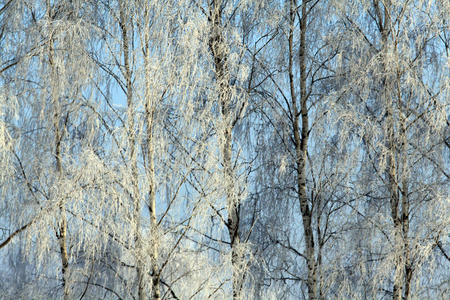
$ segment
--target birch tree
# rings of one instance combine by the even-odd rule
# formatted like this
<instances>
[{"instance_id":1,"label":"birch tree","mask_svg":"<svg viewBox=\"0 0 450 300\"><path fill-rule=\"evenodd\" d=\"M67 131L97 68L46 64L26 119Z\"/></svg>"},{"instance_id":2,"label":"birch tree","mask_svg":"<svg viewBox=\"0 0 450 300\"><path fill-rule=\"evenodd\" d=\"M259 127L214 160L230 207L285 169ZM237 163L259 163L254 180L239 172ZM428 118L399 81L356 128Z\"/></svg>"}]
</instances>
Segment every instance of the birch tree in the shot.
<instances>
[{"instance_id":1,"label":"birch tree","mask_svg":"<svg viewBox=\"0 0 450 300\"><path fill-rule=\"evenodd\" d=\"M9 237L2 243L2 247L8 244L15 235L26 232L26 239L24 245L31 254L26 259L39 265L43 261L51 264L53 256L44 257L54 250L60 254L56 277L61 279L63 299L71 298L71 285L73 280L70 263L74 256L68 251L74 238L69 235L67 208L73 207L73 199L80 190L79 174L73 164L78 157L78 144L88 143L93 136L88 136L84 139L74 138L73 134L79 130L83 112L77 100L80 96L81 90L88 80L89 64L79 69L73 62L77 59L85 59L82 51L86 33L79 7L70 3L29 3L25 1L10 1L3 8L12 20L23 9L23 23L16 27L16 31L7 32L8 43L18 37L22 37L29 52L23 53L21 49L14 54L13 62L3 69L4 88L2 111L6 127L6 149L11 165L7 166L11 172L6 181L5 198L16 197L21 200L7 208L13 227ZM87 129L92 125L85 123ZM15 180L17 184L8 185Z\"/></svg>"},{"instance_id":2,"label":"birch tree","mask_svg":"<svg viewBox=\"0 0 450 300\"><path fill-rule=\"evenodd\" d=\"M355 178L355 191L359 191L356 197L365 202L363 215L371 229L369 234L371 242L367 246L366 266L374 297L390 295L394 299L408 299L422 296L424 292L423 280L430 280L426 273L435 272L439 274L443 270L435 269L435 255L439 256L443 239L448 229L448 216L437 211L448 211L448 173L442 166L447 165L448 148L445 144L448 127L448 71L448 65L445 61L445 48L439 41L448 29L441 26L439 10L448 11L448 5L442 2L430 3L424 2L373 1L354 5L342 5L342 17L348 39L345 43L348 51L342 51L343 74L348 82L344 87L346 100L345 110L354 121L348 122L355 127L355 134L360 138L361 148L364 152L359 178ZM433 292L436 298L443 293L440 286ZM342 110L342 119L349 121ZM360 293L368 293L367 289Z\"/></svg>"},{"instance_id":3,"label":"birch tree","mask_svg":"<svg viewBox=\"0 0 450 300\"><path fill-rule=\"evenodd\" d=\"M195 107L194 103L188 101L190 97L196 94L194 79L198 80L198 74L189 74L194 69L187 58L192 58L194 45L185 44L183 26L188 26L192 23L186 15L189 10L179 2L150 3L138 1L131 3L120 1L109 4L118 9L107 12L105 19L114 28L114 32L105 32L104 46L107 52L98 57L94 52L92 57L105 74L114 80L113 86L120 87L126 100L125 110L114 108L114 98L105 99L116 116L108 126L113 129L118 121L120 125L117 132L112 132L118 142L117 149L125 149L122 154L113 158L112 162L120 167L117 177L124 184L117 187L130 211L133 227L131 233L134 237L131 248L136 272L137 294L140 299L148 298L150 290L153 300L169 295L176 297L177 289L171 281L182 287L184 295L201 293L202 283L188 285L190 276L199 276L200 266L191 266L191 262L203 260L192 251L192 255L187 255L180 246L189 247L183 238L189 231L200 206L203 195L188 191L194 182L198 192L202 185L199 174L194 174L194 169L204 169L201 150L204 146L201 139L203 133L192 120ZM189 20L183 24L183 18ZM180 45L188 46L181 49ZM186 264L183 268L179 265Z\"/></svg>"},{"instance_id":4,"label":"birch tree","mask_svg":"<svg viewBox=\"0 0 450 300\"><path fill-rule=\"evenodd\" d=\"M91 1L64 0L52 1L0 0L0 264L0 294L6 298L119 299L264 299L391 298L395 299L442 298L448 293L449 233L448 202L449 157L448 84L448 4L444 1L331 1L173 0L169 1L117 0Z\"/></svg>"},{"instance_id":5,"label":"birch tree","mask_svg":"<svg viewBox=\"0 0 450 300\"><path fill-rule=\"evenodd\" d=\"M340 145L332 143L334 128L324 129L329 121L325 97L334 87L335 75L332 64L336 55L336 48L322 31L333 27L333 11L327 1L305 2L286 1L275 10L271 6L269 14L273 29L261 38L261 45L267 42L270 46L260 51L257 47L254 53L259 70L259 84L255 98L259 101L261 117L264 121L258 132L261 141L258 151L266 152L260 155L261 171L256 182L261 185L259 200L267 203L267 210L262 217L261 229L266 236L266 241L270 246L265 248L269 272L266 279L281 285L287 294L282 297L292 296L304 292L303 297L311 299L324 298L334 277L327 270L327 249L331 248L333 237L340 233L346 222L338 222L337 216L342 205L337 201L339 197L338 181L349 175L344 168L346 161L342 161ZM295 234L299 229L302 235Z\"/></svg>"}]
</instances>

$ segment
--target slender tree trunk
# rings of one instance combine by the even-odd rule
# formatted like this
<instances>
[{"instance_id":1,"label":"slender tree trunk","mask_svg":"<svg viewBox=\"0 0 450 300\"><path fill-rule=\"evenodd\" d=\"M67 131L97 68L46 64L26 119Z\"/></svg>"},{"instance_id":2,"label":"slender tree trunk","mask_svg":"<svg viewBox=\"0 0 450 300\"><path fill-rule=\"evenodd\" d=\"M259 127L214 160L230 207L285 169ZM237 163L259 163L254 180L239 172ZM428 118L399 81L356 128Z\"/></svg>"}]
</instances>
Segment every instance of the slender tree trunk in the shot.
<instances>
[{"instance_id":1,"label":"slender tree trunk","mask_svg":"<svg viewBox=\"0 0 450 300\"><path fill-rule=\"evenodd\" d=\"M386 110L386 146L388 153L386 163L387 164L386 171L390 202L391 217L394 225L394 243L401 244L403 240L402 235L401 220L399 216L399 198L398 179L396 159L396 154L394 122L394 115L392 101L386 86L388 83L389 79L385 78L384 81L385 88L384 89L383 96L385 100ZM395 270L394 275L393 298L396 300L402 300L403 272L403 256L400 250L402 246L399 247L396 247L395 256Z\"/></svg>"},{"instance_id":2,"label":"slender tree trunk","mask_svg":"<svg viewBox=\"0 0 450 300\"><path fill-rule=\"evenodd\" d=\"M146 143L147 163L147 168L146 168L149 184L149 204L150 226L150 231L152 236L151 251L151 266L152 288L152 299L157 300L161 299L160 290L160 271L158 263L159 250L158 224L156 214L156 188L155 184L153 132L155 108L155 104L150 94L150 74L149 41L150 43L149 30L150 24L148 6L146 5L144 9L144 29L144 34L143 39L144 43L143 48L145 76L145 101L146 129L147 139Z\"/></svg>"},{"instance_id":3,"label":"slender tree trunk","mask_svg":"<svg viewBox=\"0 0 450 300\"><path fill-rule=\"evenodd\" d=\"M161 299L160 290L160 271L158 263L159 247L159 239L157 230L156 205L155 189L154 180L153 152L153 148L151 144L151 140L152 136L150 131L149 137L148 155L150 188L149 195L149 207L151 230L152 237L151 252L151 261L152 291L152 299L157 300ZM151 131L151 129L147 130Z\"/></svg>"},{"instance_id":4,"label":"slender tree trunk","mask_svg":"<svg viewBox=\"0 0 450 300\"><path fill-rule=\"evenodd\" d=\"M60 249L61 266L64 297L63 295L64 300L68 300L69 298L68 270L69 265L67 245L67 225L65 205L61 202L59 206L60 214L60 219L59 232L57 232L57 237ZM60 184L60 180L62 176L61 149L61 141L63 133L61 133L59 128L56 123L55 142L55 149L56 163L58 178L58 184ZM55 114L55 123L59 122L59 114Z\"/></svg>"},{"instance_id":5,"label":"slender tree trunk","mask_svg":"<svg viewBox=\"0 0 450 300\"><path fill-rule=\"evenodd\" d=\"M59 81L57 68L54 59L55 54L53 42L54 43L53 35L49 40L48 58L51 72L51 98L54 111L53 124L55 132L54 147L54 152L56 164L57 181L55 183L59 185L63 175L63 170L61 158L61 144L64 133L64 128L61 128L60 124L62 115L61 108L59 101L59 86L58 88ZM63 295L64 300L69 300L70 291L68 281L68 275L69 263L67 245L67 225L66 212L64 204L61 199L59 204L60 220L59 228L56 233L60 250L61 268L62 277ZM47 1L47 18L52 21L52 16L50 3Z\"/></svg>"},{"instance_id":6,"label":"slender tree trunk","mask_svg":"<svg viewBox=\"0 0 450 300\"><path fill-rule=\"evenodd\" d=\"M222 149L223 164L225 171L227 205L228 217L228 228L230 241L230 245L232 253L231 261L233 270L232 280L233 288L233 299L240 299L243 282L243 277L242 270L240 270L239 265L242 261L241 253L239 253L236 249L240 242L240 237L238 232L239 228L239 200L234 190L234 179L232 167L232 160L231 156L232 150L231 143L232 139L231 128L227 128L224 133L225 143Z\"/></svg>"},{"instance_id":7,"label":"slender tree trunk","mask_svg":"<svg viewBox=\"0 0 450 300\"><path fill-rule=\"evenodd\" d=\"M306 253L307 266L308 268L307 277L308 297L310 300L317 299L317 276L315 258L315 250L312 222L312 210L309 205L306 187L306 164L309 133L309 123L307 105L306 78L306 39L307 21L306 2L303 2L301 7L300 26L299 62L300 66L300 111L298 108L293 71L293 60L294 56L293 49L293 33L295 16L297 9L296 1L290 0L290 24L288 40L289 46L289 75L290 89L293 112L293 129L296 152L298 198L301 211L304 234ZM301 128L299 127L300 117L301 115Z\"/></svg>"},{"instance_id":8,"label":"slender tree trunk","mask_svg":"<svg viewBox=\"0 0 450 300\"><path fill-rule=\"evenodd\" d=\"M60 211L60 220L59 231L57 234L58 241L60 249L61 266L64 295L64 300L69 300L69 295L68 272L69 264L67 246L67 225L65 205L61 202L59 207ZM61 150L60 152L62 134L58 127L56 127L55 140L55 152L57 169L58 179L58 184L60 184L60 180L62 176ZM59 118L54 121L58 122Z\"/></svg>"},{"instance_id":9,"label":"slender tree trunk","mask_svg":"<svg viewBox=\"0 0 450 300\"><path fill-rule=\"evenodd\" d=\"M400 82L401 78L400 71L397 71L397 78L396 82L397 92L397 109L399 113L399 120L400 124L399 127L400 135L399 139L401 143L400 145L401 169L401 212L402 236L403 246L402 253L404 257L403 261L404 275L404 294L403 299L409 300L410 296L410 292L413 270L410 251L409 230L409 209L408 186L408 174L407 147L408 143L407 136L407 129L406 118L403 112ZM397 51L397 44L395 48Z\"/></svg>"},{"instance_id":10,"label":"slender tree trunk","mask_svg":"<svg viewBox=\"0 0 450 300\"><path fill-rule=\"evenodd\" d=\"M399 197L397 181L398 177L395 159L394 130L394 125L392 108L390 99L387 102L388 106L386 111L387 117L387 148L389 152L387 160L387 175L389 184L391 215L394 225L394 242L401 244L403 240L402 235L401 220L398 213L399 207ZM395 271L393 293L393 298L396 300L402 300L403 274L403 270L402 266L404 265L403 258L403 253L396 248ZM403 244L398 248L402 249ZM389 98L386 94L385 96Z\"/></svg>"},{"instance_id":11,"label":"slender tree trunk","mask_svg":"<svg viewBox=\"0 0 450 300\"><path fill-rule=\"evenodd\" d=\"M231 251L233 299L240 299L244 276L243 271L239 266L242 262L242 255L237 248L240 242L239 229L239 213L240 203L235 191L235 174L233 169L232 154L232 143L233 137L232 133L234 124L230 117L232 112L230 108L231 97L230 76L227 64L228 56L228 50L224 40L221 23L222 15L222 0L214 0L210 9L210 32L209 45L214 61L216 80L219 90L219 97L218 102L221 109L221 123L220 137L222 141L221 152L224 175L228 218L226 223L229 235Z\"/></svg>"},{"instance_id":12,"label":"slender tree trunk","mask_svg":"<svg viewBox=\"0 0 450 300\"><path fill-rule=\"evenodd\" d=\"M145 273L144 269L141 265L143 262L141 227L141 202L139 194L137 158L135 124L135 105L133 99L132 70L130 64L130 45L128 29L128 23L132 23L127 16L125 3L120 1L119 24L122 36L123 71L122 72L125 78L126 84L127 110L127 132L129 151L131 173L131 177L133 191L134 211L133 213L136 255L137 257L136 265L138 285L138 299L142 300L146 299L145 288Z\"/></svg>"},{"instance_id":13,"label":"slender tree trunk","mask_svg":"<svg viewBox=\"0 0 450 300\"><path fill-rule=\"evenodd\" d=\"M387 59L389 55L389 34L393 34L390 16L391 2L387 0L381 3L378 1L374 1L374 8L378 21L382 42L383 68L384 72L383 85L383 95L386 111L386 121L385 130L386 148L388 152L386 163L386 174L390 196L390 204L391 216L394 226L394 241L396 244L393 296L394 300L409 299L411 281L413 272L411 267L408 235L409 229L409 204L407 192L407 181L406 170L407 164L406 157L407 153L406 128L406 121L402 113L401 101L400 80L401 75L398 69L396 76L390 75L392 66L387 65ZM394 100L395 96L397 101L397 115L395 109ZM393 41L394 50L397 51L397 41ZM396 126L397 118L400 123Z\"/></svg>"}]
</instances>

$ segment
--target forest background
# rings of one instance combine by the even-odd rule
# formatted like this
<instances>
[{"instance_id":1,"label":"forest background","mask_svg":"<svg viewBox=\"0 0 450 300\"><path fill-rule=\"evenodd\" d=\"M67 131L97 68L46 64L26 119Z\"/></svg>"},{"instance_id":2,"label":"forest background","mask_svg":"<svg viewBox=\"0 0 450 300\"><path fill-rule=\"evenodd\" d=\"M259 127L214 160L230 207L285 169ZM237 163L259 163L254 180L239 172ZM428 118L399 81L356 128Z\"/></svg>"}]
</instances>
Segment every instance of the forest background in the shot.
<instances>
[{"instance_id":1,"label":"forest background","mask_svg":"<svg viewBox=\"0 0 450 300\"><path fill-rule=\"evenodd\" d=\"M450 294L450 221L449 36L450 2L443 0L166 0L0 0L0 299L444 299Z\"/></svg>"}]
</instances>

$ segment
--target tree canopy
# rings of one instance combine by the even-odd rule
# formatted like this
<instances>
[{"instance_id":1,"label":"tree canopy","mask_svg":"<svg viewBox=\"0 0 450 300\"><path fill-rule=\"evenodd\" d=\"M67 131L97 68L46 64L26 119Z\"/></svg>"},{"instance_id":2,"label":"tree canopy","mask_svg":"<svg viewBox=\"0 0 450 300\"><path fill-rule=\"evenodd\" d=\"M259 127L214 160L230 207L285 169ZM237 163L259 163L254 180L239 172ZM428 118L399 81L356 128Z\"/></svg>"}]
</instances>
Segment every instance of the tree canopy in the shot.
<instances>
[{"instance_id":1,"label":"tree canopy","mask_svg":"<svg viewBox=\"0 0 450 300\"><path fill-rule=\"evenodd\" d=\"M0 299L234 299L444 299L450 290L450 212L449 29L450 5L448 1L396 0L154 0L0 0Z\"/></svg>"}]
</instances>

